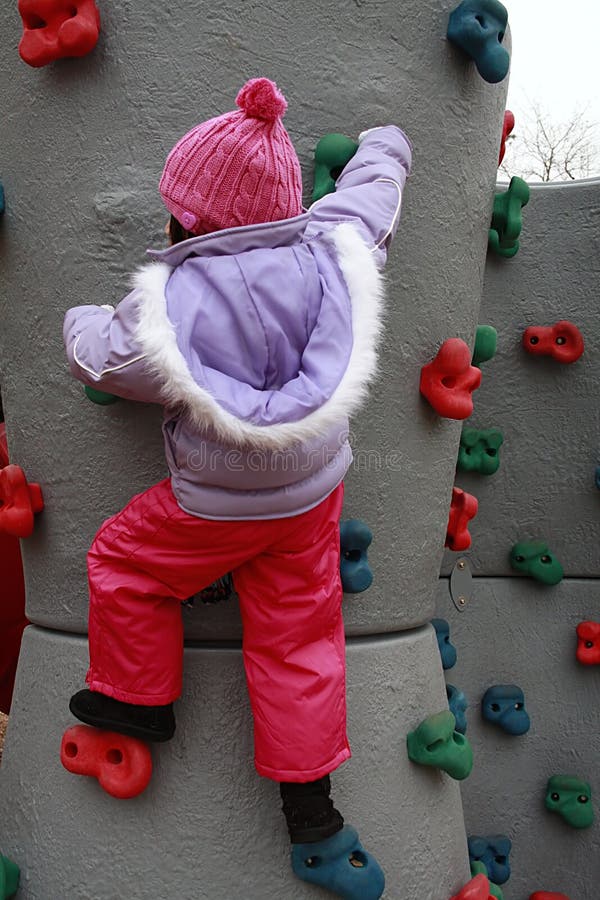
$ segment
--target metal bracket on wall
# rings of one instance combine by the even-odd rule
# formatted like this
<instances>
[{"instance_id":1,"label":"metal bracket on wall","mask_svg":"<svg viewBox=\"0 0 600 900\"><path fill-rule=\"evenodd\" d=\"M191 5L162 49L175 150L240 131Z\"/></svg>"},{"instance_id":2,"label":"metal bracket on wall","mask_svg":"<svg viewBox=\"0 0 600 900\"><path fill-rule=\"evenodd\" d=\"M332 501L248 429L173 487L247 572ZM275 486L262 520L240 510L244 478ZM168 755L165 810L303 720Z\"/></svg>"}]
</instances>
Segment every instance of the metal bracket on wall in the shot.
<instances>
[{"instance_id":1,"label":"metal bracket on wall","mask_svg":"<svg viewBox=\"0 0 600 900\"><path fill-rule=\"evenodd\" d=\"M467 605L472 598L472 574L467 559L461 556L456 562L452 570L450 578L450 592L453 603L458 611L464 611Z\"/></svg>"}]
</instances>

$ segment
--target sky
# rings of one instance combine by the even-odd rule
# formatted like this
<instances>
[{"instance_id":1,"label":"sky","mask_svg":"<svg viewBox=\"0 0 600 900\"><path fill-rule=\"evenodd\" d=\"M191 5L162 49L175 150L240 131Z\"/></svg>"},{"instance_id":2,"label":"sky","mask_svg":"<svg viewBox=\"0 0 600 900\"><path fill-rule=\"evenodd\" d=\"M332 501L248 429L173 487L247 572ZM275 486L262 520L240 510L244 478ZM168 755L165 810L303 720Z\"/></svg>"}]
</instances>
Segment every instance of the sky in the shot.
<instances>
[{"instance_id":1,"label":"sky","mask_svg":"<svg viewBox=\"0 0 600 900\"><path fill-rule=\"evenodd\" d=\"M600 124L600 96L598 72L599 62L600 4L594 0L501 0L508 11L512 40L512 56L507 107L517 113L519 109L527 107L527 99L538 101L560 121L567 119L574 110L588 107L585 117Z\"/></svg>"}]
</instances>

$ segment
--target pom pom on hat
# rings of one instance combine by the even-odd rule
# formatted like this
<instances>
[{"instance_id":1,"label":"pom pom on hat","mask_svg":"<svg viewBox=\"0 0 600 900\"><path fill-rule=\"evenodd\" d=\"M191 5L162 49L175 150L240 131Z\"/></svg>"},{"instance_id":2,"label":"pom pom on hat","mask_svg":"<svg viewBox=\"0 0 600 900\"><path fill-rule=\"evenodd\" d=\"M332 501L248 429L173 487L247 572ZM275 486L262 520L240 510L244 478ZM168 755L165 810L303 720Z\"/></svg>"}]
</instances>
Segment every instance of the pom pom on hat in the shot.
<instances>
[{"instance_id":1,"label":"pom pom on hat","mask_svg":"<svg viewBox=\"0 0 600 900\"><path fill-rule=\"evenodd\" d=\"M241 89L236 98L236 104L249 116L270 121L274 121L284 115L287 108L287 102L284 96L278 89L275 83L264 77L249 80Z\"/></svg>"}]
</instances>

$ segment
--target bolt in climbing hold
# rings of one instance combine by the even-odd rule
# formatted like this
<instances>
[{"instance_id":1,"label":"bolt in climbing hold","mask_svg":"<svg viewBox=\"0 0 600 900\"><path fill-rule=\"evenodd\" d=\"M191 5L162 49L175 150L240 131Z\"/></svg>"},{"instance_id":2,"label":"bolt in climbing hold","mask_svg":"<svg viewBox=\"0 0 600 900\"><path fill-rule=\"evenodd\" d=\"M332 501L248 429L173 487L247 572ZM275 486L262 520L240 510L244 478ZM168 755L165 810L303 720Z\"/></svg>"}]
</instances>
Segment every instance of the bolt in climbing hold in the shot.
<instances>
[{"instance_id":1,"label":"bolt in climbing hold","mask_svg":"<svg viewBox=\"0 0 600 900\"><path fill-rule=\"evenodd\" d=\"M539 355L550 356L558 362L568 364L577 361L584 352L584 341L580 331L572 322L561 320L551 327L531 326L524 331L522 341L524 349L532 355Z\"/></svg>"},{"instance_id":2,"label":"bolt in climbing hold","mask_svg":"<svg viewBox=\"0 0 600 900\"><path fill-rule=\"evenodd\" d=\"M502 163L505 153L506 145L506 141L508 137L513 131L515 123L515 119L514 115L510 110L506 110L504 114L503 128L500 148L498 166Z\"/></svg>"},{"instance_id":3,"label":"bolt in climbing hold","mask_svg":"<svg viewBox=\"0 0 600 900\"><path fill-rule=\"evenodd\" d=\"M454 419L466 419L473 413L472 392L479 387L481 380L481 373L479 369L471 365L471 353L466 343L458 338L449 338L443 343L434 359L422 368L420 380L420 391L439 415Z\"/></svg>"},{"instance_id":4,"label":"bolt in climbing hold","mask_svg":"<svg viewBox=\"0 0 600 900\"><path fill-rule=\"evenodd\" d=\"M23 471L18 465L10 464L0 470L0 533L6 534L21 538L26 538L32 533L34 525L34 515L40 512L44 507L43 497L40 485L36 483L28 483Z\"/></svg>"},{"instance_id":5,"label":"bolt in climbing hold","mask_svg":"<svg viewBox=\"0 0 600 900\"><path fill-rule=\"evenodd\" d=\"M458 456L457 466L460 471L474 472L484 475L492 475L499 469L500 457L499 453L503 440L502 432L496 428L481 430L465 426L462 430Z\"/></svg>"},{"instance_id":6,"label":"bolt in climbing hold","mask_svg":"<svg viewBox=\"0 0 600 900\"><path fill-rule=\"evenodd\" d=\"M486 690L481 703L482 716L486 720L498 726L508 734L516 736L524 734L530 729L530 719L525 707L525 700L523 690L516 685L494 685Z\"/></svg>"},{"instance_id":7,"label":"bolt in climbing hold","mask_svg":"<svg viewBox=\"0 0 600 900\"><path fill-rule=\"evenodd\" d=\"M546 807L549 811L558 813L568 824L574 828L581 829L589 827L593 824L594 818L590 785L578 777L561 775L555 775L548 780L545 802Z\"/></svg>"},{"instance_id":8,"label":"bolt in climbing hold","mask_svg":"<svg viewBox=\"0 0 600 900\"><path fill-rule=\"evenodd\" d=\"M384 874L376 859L364 849L360 842L355 828L345 824L342 829L330 837L316 842L292 844L291 851L292 868L296 876L302 880L325 888L347 900L378 900L383 893L385 885Z\"/></svg>"},{"instance_id":9,"label":"bolt in climbing hold","mask_svg":"<svg viewBox=\"0 0 600 900\"><path fill-rule=\"evenodd\" d=\"M451 684L447 684L446 687L449 709L455 718L455 730L462 734L466 734L467 726L466 711L468 707L468 702L463 692Z\"/></svg>"},{"instance_id":10,"label":"bolt in climbing hold","mask_svg":"<svg viewBox=\"0 0 600 900\"><path fill-rule=\"evenodd\" d=\"M543 541L533 541L529 542L520 542L514 545L510 554L510 566L517 571L530 576L539 582L549 585L559 584L563 577L563 569L560 563L550 552L547 544Z\"/></svg>"},{"instance_id":11,"label":"bolt in climbing hold","mask_svg":"<svg viewBox=\"0 0 600 900\"><path fill-rule=\"evenodd\" d=\"M489 895L492 900L504 900L504 896L502 890L499 885L489 881ZM486 869L484 864L480 862L475 861L472 862L470 867L472 876L476 876L482 874L486 875Z\"/></svg>"},{"instance_id":12,"label":"bolt in climbing hold","mask_svg":"<svg viewBox=\"0 0 600 900\"><path fill-rule=\"evenodd\" d=\"M63 735L60 753L61 764L71 773L95 777L106 792L119 799L128 799L139 795L148 785L152 772L152 759L148 746L141 740L118 733L104 730L85 725L77 725L69 728Z\"/></svg>"},{"instance_id":13,"label":"bolt in climbing hold","mask_svg":"<svg viewBox=\"0 0 600 900\"><path fill-rule=\"evenodd\" d=\"M316 202L326 195L335 191L335 184L345 167L355 154L359 146L357 142L340 133L330 133L321 138L315 149L314 182L312 197L312 203Z\"/></svg>"},{"instance_id":14,"label":"bolt in climbing hold","mask_svg":"<svg viewBox=\"0 0 600 900\"><path fill-rule=\"evenodd\" d=\"M118 396L86 386L85 385L84 390L86 395L89 400L99 405L109 405L116 402L120 399Z\"/></svg>"},{"instance_id":15,"label":"bolt in climbing hold","mask_svg":"<svg viewBox=\"0 0 600 900\"><path fill-rule=\"evenodd\" d=\"M408 755L411 761L421 765L436 768L446 772L455 780L463 780L470 774L473 764L473 754L471 746L467 738L455 730L455 718L449 710L444 710L425 719L416 730L407 734L407 745Z\"/></svg>"},{"instance_id":16,"label":"bolt in climbing hold","mask_svg":"<svg viewBox=\"0 0 600 900\"><path fill-rule=\"evenodd\" d=\"M19 886L20 874L19 867L7 857L0 854L0 900L8 900L16 895Z\"/></svg>"},{"instance_id":17,"label":"bolt in climbing hold","mask_svg":"<svg viewBox=\"0 0 600 900\"><path fill-rule=\"evenodd\" d=\"M472 365L479 367L482 362L488 361L495 356L497 349L497 331L493 326L483 325L478 325L476 332L475 343L472 361Z\"/></svg>"},{"instance_id":18,"label":"bolt in climbing hold","mask_svg":"<svg viewBox=\"0 0 600 900\"><path fill-rule=\"evenodd\" d=\"M512 257L519 251L519 238L522 228L522 207L528 203L530 196L529 188L526 182L517 176L511 179L508 189L495 195L491 225L489 232L489 246L497 254L506 258Z\"/></svg>"},{"instance_id":19,"label":"bolt in climbing hold","mask_svg":"<svg viewBox=\"0 0 600 900\"><path fill-rule=\"evenodd\" d=\"M340 523L340 569L343 591L347 593L359 593L368 589L373 582L373 574L368 561L367 552L373 538L372 532L365 523L359 520L351 519Z\"/></svg>"},{"instance_id":20,"label":"bolt in climbing hold","mask_svg":"<svg viewBox=\"0 0 600 900\"><path fill-rule=\"evenodd\" d=\"M492 896L489 892L489 879L483 874L478 874L473 878L461 889L459 893L453 896L450 900L489 900Z\"/></svg>"},{"instance_id":21,"label":"bolt in climbing hold","mask_svg":"<svg viewBox=\"0 0 600 900\"><path fill-rule=\"evenodd\" d=\"M493 835L491 836L469 836L468 841L468 849L470 861L483 863L487 872L489 880L498 885L504 884L509 880L511 872L510 868L509 857L512 846L511 840L506 835Z\"/></svg>"},{"instance_id":22,"label":"bolt in climbing hold","mask_svg":"<svg viewBox=\"0 0 600 900\"><path fill-rule=\"evenodd\" d=\"M478 508L478 502L476 498L459 488L453 487L452 492L452 497L446 536L445 546L454 551L460 552L468 548L471 543L471 537L468 528L468 522L476 516Z\"/></svg>"},{"instance_id":23,"label":"bolt in climbing hold","mask_svg":"<svg viewBox=\"0 0 600 900\"><path fill-rule=\"evenodd\" d=\"M81 57L90 52L96 45L100 29L100 16L94 0L19 0L18 7L23 22L23 33L19 46L19 53L24 62L34 67L40 67L59 59L67 57Z\"/></svg>"},{"instance_id":24,"label":"bolt in climbing hold","mask_svg":"<svg viewBox=\"0 0 600 900\"><path fill-rule=\"evenodd\" d=\"M578 644L576 654L577 660L584 665L600 665L600 623L592 621L583 621L578 624L577 629Z\"/></svg>"},{"instance_id":25,"label":"bolt in climbing hold","mask_svg":"<svg viewBox=\"0 0 600 900\"><path fill-rule=\"evenodd\" d=\"M445 670L452 668L456 664L457 658L457 651L450 639L450 630L447 620L434 618L431 623L435 630L443 668Z\"/></svg>"},{"instance_id":26,"label":"bolt in climbing hold","mask_svg":"<svg viewBox=\"0 0 600 900\"><path fill-rule=\"evenodd\" d=\"M510 58L508 51L502 45L508 22L508 14L506 8L497 0L464 0L450 13L447 35L448 40L462 49L474 62L481 77L489 83L498 83L505 78L509 70Z\"/></svg>"}]
</instances>

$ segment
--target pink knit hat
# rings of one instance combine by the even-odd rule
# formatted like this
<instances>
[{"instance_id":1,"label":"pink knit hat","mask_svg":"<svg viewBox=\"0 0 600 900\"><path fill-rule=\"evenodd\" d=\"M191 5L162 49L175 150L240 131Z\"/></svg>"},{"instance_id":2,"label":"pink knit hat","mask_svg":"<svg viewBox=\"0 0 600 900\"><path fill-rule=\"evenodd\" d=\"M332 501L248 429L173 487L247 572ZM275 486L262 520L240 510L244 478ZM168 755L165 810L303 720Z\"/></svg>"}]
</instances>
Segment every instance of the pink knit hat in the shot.
<instances>
[{"instance_id":1,"label":"pink knit hat","mask_svg":"<svg viewBox=\"0 0 600 900\"><path fill-rule=\"evenodd\" d=\"M281 119L287 108L287 102L275 83L266 78L256 78L248 81L237 95L236 102L240 108L199 124L179 140L168 156L159 187L165 205L185 229L196 235L231 227L280 220L300 214L302 210L302 186L299 160Z\"/></svg>"}]
</instances>

